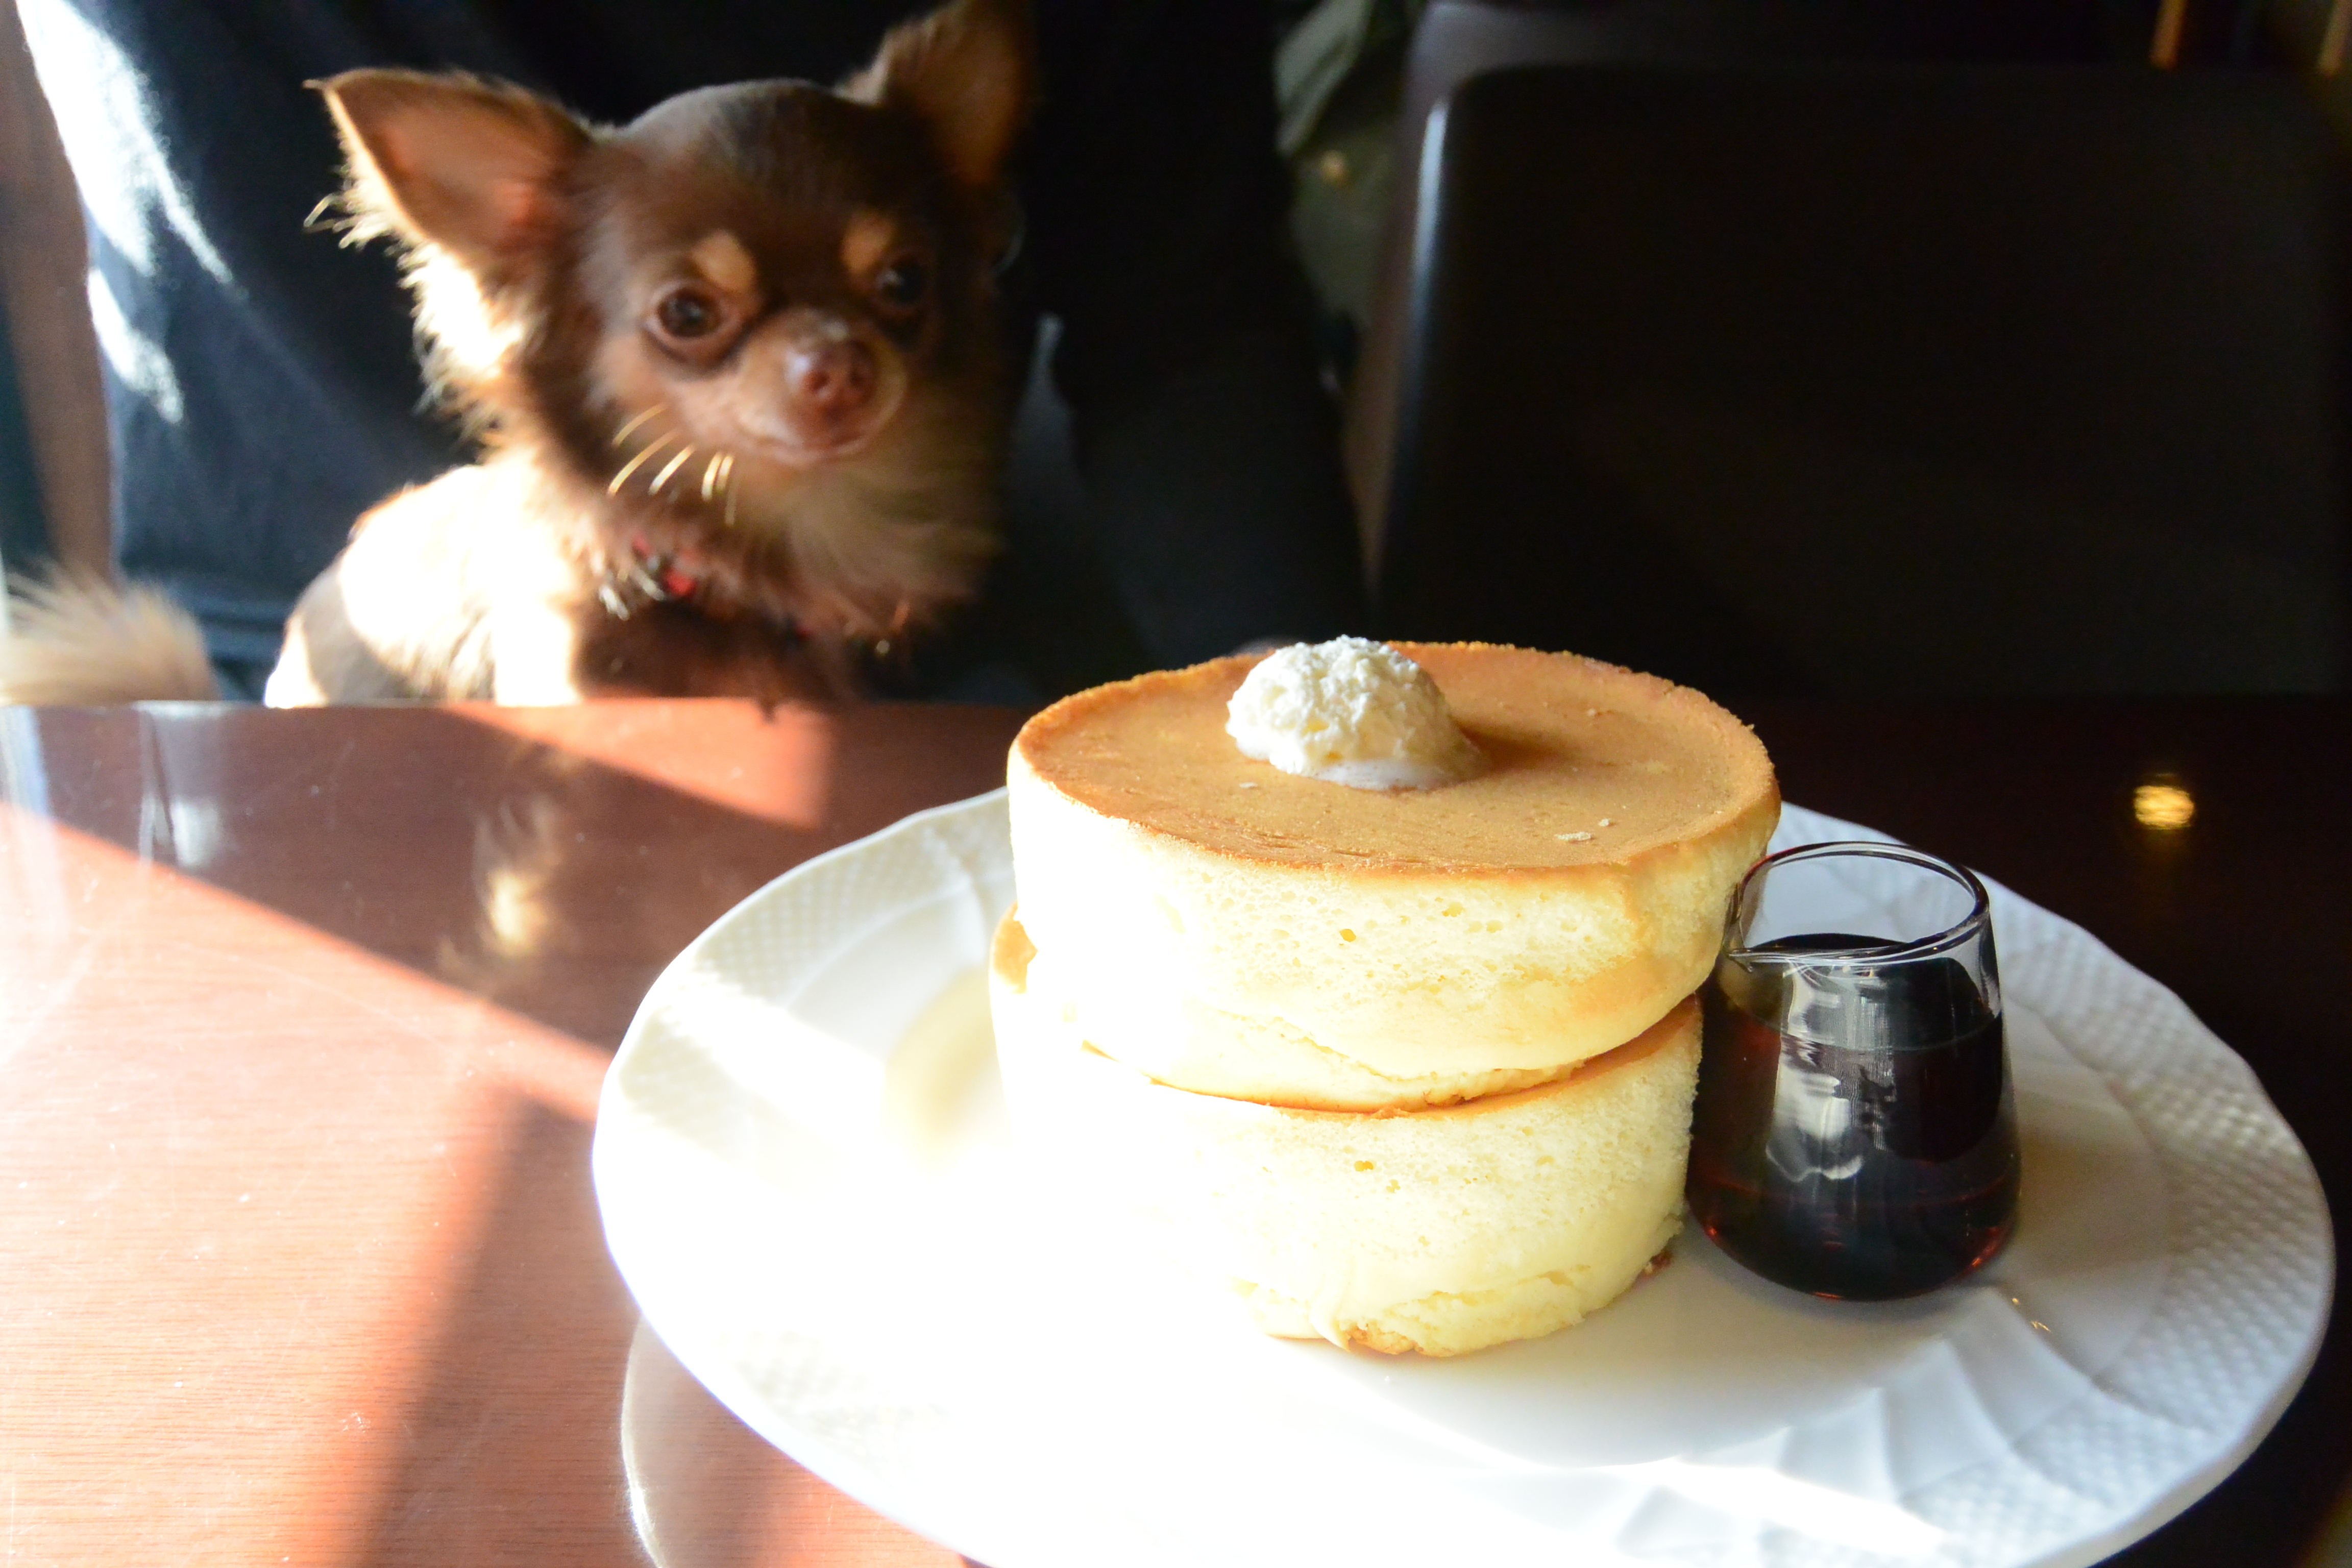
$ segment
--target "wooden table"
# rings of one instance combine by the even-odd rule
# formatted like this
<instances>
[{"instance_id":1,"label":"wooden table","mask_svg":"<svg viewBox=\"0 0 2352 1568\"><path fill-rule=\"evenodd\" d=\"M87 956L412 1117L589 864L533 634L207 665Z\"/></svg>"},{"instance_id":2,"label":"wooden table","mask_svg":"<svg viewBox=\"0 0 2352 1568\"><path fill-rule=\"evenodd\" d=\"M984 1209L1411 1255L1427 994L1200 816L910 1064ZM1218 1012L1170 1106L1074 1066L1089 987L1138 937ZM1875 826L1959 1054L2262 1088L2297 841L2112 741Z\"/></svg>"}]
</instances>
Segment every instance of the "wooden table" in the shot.
<instances>
[{"instance_id":1,"label":"wooden table","mask_svg":"<svg viewBox=\"0 0 2352 1568\"><path fill-rule=\"evenodd\" d=\"M746 1433L644 1335L603 1248L586 1165L599 1079L641 994L664 963L712 918L789 865L921 807L992 787L1016 716L982 709L887 707L835 713L647 701L583 709L0 710L0 1561L74 1563L662 1564L955 1563L958 1559L835 1494ZM2336 1094L2350 1040L2339 996L2352 956L2352 704L2277 701L2012 707L1759 707L1790 798L1962 858L2087 927L2176 990L2255 1066L2336 1192L2352 1191L2352 1139ZM2299 1402L2252 1461L2210 1498L2117 1562L2257 1567L2304 1563L2352 1468L2352 1368L2335 1332ZM2171 831L2134 821L2134 788L2154 781L2189 790L2196 819ZM641 1489L631 1495L618 1435L625 1391Z\"/></svg>"}]
</instances>

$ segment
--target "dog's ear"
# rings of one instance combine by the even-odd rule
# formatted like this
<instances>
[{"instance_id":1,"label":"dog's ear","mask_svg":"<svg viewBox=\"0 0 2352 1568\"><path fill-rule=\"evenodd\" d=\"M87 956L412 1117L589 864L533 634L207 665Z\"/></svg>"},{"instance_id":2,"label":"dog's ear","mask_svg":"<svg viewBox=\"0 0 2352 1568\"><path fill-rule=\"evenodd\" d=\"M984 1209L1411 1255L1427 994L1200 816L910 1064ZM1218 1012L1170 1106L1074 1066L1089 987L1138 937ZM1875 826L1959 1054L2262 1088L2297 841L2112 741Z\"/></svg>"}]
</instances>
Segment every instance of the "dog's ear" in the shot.
<instances>
[{"instance_id":1,"label":"dog's ear","mask_svg":"<svg viewBox=\"0 0 2352 1568\"><path fill-rule=\"evenodd\" d=\"M560 108L523 89L463 76L371 68L348 72L317 84L329 104L349 160L349 184L342 198L353 239L389 232L412 244L436 246L493 288L529 270L535 255L562 223L562 175L593 140L588 129Z\"/></svg>"},{"instance_id":2,"label":"dog's ear","mask_svg":"<svg viewBox=\"0 0 2352 1568\"><path fill-rule=\"evenodd\" d=\"M864 101L903 110L923 121L952 176L969 189L996 185L1029 115L1035 89L1034 40L1027 0L953 0L940 10L893 29L886 37L873 64L845 85L845 94Z\"/></svg>"}]
</instances>

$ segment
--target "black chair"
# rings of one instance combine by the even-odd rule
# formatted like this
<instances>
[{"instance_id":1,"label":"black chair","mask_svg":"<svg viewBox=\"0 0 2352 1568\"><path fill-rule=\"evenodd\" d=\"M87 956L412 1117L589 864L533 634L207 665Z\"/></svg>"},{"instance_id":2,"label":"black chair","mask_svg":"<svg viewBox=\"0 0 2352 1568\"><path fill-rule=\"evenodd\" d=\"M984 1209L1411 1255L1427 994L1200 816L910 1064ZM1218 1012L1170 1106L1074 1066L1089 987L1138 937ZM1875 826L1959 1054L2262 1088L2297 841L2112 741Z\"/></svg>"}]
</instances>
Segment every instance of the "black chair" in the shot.
<instances>
[{"instance_id":1,"label":"black chair","mask_svg":"<svg viewBox=\"0 0 2352 1568\"><path fill-rule=\"evenodd\" d=\"M1379 575L1384 632L1567 647L1672 675L1725 694L2340 690L2346 675L2344 170L2327 129L2290 79L2252 73L2168 75L2132 68L1958 66L1531 68L1475 77L1441 103L1424 144L1397 431Z\"/></svg>"}]
</instances>

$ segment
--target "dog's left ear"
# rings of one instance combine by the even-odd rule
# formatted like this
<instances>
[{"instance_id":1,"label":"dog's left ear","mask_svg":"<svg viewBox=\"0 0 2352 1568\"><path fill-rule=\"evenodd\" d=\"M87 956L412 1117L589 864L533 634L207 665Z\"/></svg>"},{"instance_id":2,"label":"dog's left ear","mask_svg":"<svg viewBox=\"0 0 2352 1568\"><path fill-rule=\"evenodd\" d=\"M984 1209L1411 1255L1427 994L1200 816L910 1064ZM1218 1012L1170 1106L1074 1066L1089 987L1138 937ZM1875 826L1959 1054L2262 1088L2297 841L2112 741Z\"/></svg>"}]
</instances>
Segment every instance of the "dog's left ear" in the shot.
<instances>
[{"instance_id":1,"label":"dog's left ear","mask_svg":"<svg viewBox=\"0 0 2352 1568\"><path fill-rule=\"evenodd\" d=\"M1027 0L953 0L940 10L894 28L886 37L873 64L844 86L848 97L911 112L926 124L949 171L966 189L980 190L997 184L1032 109L1035 74L1033 25Z\"/></svg>"},{"instance_id":2,"label":"dog's left ear","mask_svg":"<svg viewBox=\"0 0 2352 1568\"><path fill-rule=\"evenodd\" d=\"M561 177L593 140L589 130L558 107L524 89L461 75L379 69L349 71L316 85L328 102L349 160L349 186L343 198L357 239L389 231L410 243L437 246L493 289L524 273L561 222Z\"/></svg>"}]
</instances>

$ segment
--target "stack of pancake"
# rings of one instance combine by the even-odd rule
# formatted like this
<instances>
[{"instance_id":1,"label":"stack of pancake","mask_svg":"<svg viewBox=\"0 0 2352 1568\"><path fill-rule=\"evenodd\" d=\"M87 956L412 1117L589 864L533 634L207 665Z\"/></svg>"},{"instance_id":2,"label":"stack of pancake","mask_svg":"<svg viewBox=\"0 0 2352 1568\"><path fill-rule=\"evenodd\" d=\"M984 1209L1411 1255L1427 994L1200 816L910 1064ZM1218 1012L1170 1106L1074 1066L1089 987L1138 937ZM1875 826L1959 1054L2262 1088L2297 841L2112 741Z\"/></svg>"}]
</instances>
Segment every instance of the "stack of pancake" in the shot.
<instances>
[{"instance_id":1,"label":"stack of pancake","mask_svg":"<svg viewBox=\"0 0 2352 1568\"><path fill-rule=\"evenodd\" d=\"M1225 730L1227 704L1255 661L1244 656L1084 691L1040 713L1017 738L1008 773L1019 905L997 933L992 981L1000 1061L1017 1126L1079 1192L1150 1230L1152 1243L1195 1273L1228 1282L1266 1331L1386 1350L1452 1354L1570 1325L1624 1290L1677 1228L1700 1029L1695 993L1715 962L1728 896L1771 834L1780 803L1764 749L1740 722L1696 692L1583 658L1481 645L1397 645L1432 676L1487 766L1468 780L1425 790L1361 790L1284 773L1244 755Z\"/></svg>"}]
</instances>

